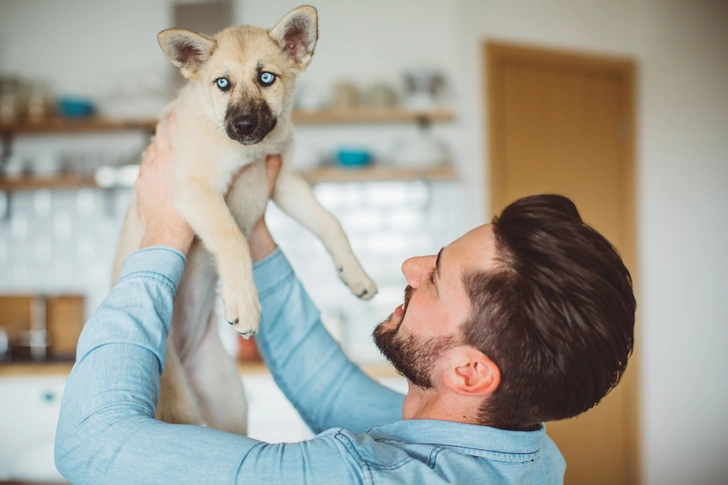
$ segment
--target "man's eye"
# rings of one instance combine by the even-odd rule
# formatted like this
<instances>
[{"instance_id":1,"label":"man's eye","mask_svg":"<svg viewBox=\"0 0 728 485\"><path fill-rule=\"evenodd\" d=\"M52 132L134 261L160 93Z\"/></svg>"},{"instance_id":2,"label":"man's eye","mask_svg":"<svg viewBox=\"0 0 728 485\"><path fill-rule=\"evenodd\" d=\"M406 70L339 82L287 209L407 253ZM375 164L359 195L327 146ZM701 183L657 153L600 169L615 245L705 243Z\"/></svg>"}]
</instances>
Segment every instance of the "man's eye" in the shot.
<instances>
[{"instance_id":1,"label":"man's eye","mask_svg":"<svg viewBox=\"0 0 728 485\"><path fill-rule=\"evenodd\" d=\"M430 274L429 279L430 283L434 284L434 283L436 268L433 268Z\"/></svg>"},{"instance_id":2,"label":"man's eye","mask_svg":"<svg viewBox=\"0 0 728 485\"><path fill-rule=\"evenodd\" d=\"M265 86L269 86L273 84L276 78L275 74L268 72L261 72L259 78L260 82Z\"/></svg>"},{"instance_id":3,"label":"man's eye","mask_svg":"<svg viewBox=\"0 0 728 485\"><path fill-rule=\"evenodd\" d=\"M230 87L230 83L228 79L223 77L216 79L215 82L218 88L223 91L227 91Z\"/></svg>"}]
</instances>

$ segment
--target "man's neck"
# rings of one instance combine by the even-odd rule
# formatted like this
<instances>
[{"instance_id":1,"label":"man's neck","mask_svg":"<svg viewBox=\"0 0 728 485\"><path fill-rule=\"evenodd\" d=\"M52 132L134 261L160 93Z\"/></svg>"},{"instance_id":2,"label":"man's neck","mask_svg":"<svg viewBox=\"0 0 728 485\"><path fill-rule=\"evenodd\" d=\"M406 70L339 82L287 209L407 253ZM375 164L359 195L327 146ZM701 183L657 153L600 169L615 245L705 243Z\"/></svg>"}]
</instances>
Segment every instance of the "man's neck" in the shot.
<instances>
[{"instance_id":1,"label":"man's neck","mask_svg":"<svg viewBox=\"0 0 728 485\"><path fill-rule=\"evenodd\" d=\"M453 421L468 424L478 424L478 409L479 403L474 399L436 390L424 389L415 386L410 383L408 392L403 405L403 419L427 419Z\"/></svg>"}]
</instances>

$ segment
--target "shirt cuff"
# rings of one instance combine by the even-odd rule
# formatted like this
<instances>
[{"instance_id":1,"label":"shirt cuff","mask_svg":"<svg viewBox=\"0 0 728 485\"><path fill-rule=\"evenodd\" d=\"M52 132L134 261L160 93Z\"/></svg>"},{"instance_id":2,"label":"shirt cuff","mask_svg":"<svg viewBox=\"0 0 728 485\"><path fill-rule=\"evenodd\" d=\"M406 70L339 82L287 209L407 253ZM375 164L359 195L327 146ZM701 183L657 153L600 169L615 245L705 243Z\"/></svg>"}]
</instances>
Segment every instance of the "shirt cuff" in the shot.
<instances>
[{"instance_id":1,"label":"shirt cuff","mask_svg":"<svg viewBox=\"0 0 728 485\"><path fill-rule=\"evenodd\" d=\"M131 275L154 275L163 277L168 280L176 291L183 272L186 260L184 254L175 248L164 246L151 246L137 251L131 254L125 261L120 271L117 282Z\"/></svg>"},{"instance_id":2,"label":"shirt cuff","mask_svg":"<svg viewBox=\"0 0 728 485\"><path fill-rule=\"evenodd\" d=\"M294 271L280 249L276 248L272 253L253 265L253 274L255 283L259 294L259 298L263 298L276 289L282 283L294 276Z\"/></svg>"}]
</instances>

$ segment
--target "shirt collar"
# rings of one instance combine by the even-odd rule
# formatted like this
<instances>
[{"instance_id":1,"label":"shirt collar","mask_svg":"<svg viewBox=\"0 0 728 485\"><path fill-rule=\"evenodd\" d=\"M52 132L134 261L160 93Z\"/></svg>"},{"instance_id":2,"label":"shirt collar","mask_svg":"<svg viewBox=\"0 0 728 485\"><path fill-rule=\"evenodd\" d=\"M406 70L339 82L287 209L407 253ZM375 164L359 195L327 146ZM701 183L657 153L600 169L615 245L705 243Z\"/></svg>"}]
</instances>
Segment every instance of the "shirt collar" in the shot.
<instances>
[{"instance_id":1,"label":"shirt collar","mask_svg":"<svg viewBox=\"0 0 728 485\"><path fill-rule=\"evenodd\" d=\"M439 420L405 420L389 424L372 427L367 431L367 435L378 441L391 441L415 444L428 444L456 448L461 452L477 456L505 458L514 461L531 461L540 450L545 436L546 427L542 423L536 431L508 431L490 427Z\"/></svg>"}]
</instances>

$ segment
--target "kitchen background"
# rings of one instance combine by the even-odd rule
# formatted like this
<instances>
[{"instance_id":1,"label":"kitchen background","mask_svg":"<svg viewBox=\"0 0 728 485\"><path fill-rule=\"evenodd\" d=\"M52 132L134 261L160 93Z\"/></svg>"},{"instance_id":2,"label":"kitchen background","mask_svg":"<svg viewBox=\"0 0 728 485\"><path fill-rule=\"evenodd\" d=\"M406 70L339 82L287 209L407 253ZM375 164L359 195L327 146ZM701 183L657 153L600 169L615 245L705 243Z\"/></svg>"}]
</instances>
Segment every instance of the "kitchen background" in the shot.
<instances>
[{"instance_id":1,"label":"kitchen background","mask_svg":"<svg viewBox=\"0 0 728 485\"><path fill-rule=\"evenodd\" d=\"M267 217L273 233L346 351L395 388L403 383L384 369L369 336L374 325L386 317L401 300L405 282L398 268L407 256L432 253L490 217L487 124L482 43L491 40L630 58L637 66L636 184L639 322L639 458L641 483L721 483L727 475L728 429L727 341L728 231L724 223L728 209L728 4L718 0L517 0L373 0L365 2L317 0L320 36L313 62L299 82L295 166L312 181L317 198L340 219L361 262L379 284L380 294L370 303L357 302L340 283L320 242L271 206ZM13 116L7 93L16 92L10 78L27 84L23 105L42 118L47 99L66 100L63 113L84 109L89 99L110 126L122 119L131 129L94 129L89 132L3 132L3 173L0 185L0 295L47 296L46 319L38 317L40 299L25 304L35 312L27 330L39 330L40 319L53 326L80 312L85 319L107 293L115 246L134 175L133 167L147 142L152 119L179 85L179 76L156 44L156 33L175 24L213 33L220 25L247 24L270 27L298 1L109 0L0 0L0 79L6 80L0 96L0 127ZM0 479L55 479L51 440L65 373L53 367L47 374L17 366L17 359L0 367ZM251 404L251 435L274 442L309 436L263 370L243 366ZM375 116L333 120L330 109L359 105L380 107ZM9 334L10 344L23 343L23 352L43 358L42 334L29 332L19 340ZM374 165L365 169L340 168L348 156L370 158ZM58 182L24 185L29 174ZM412 84L432 86L433 97L411 89ZM226 337L231 353L241 351L229 332ZM395 93L397 109L387 109Z\"/></svg>"}]
</instances>

